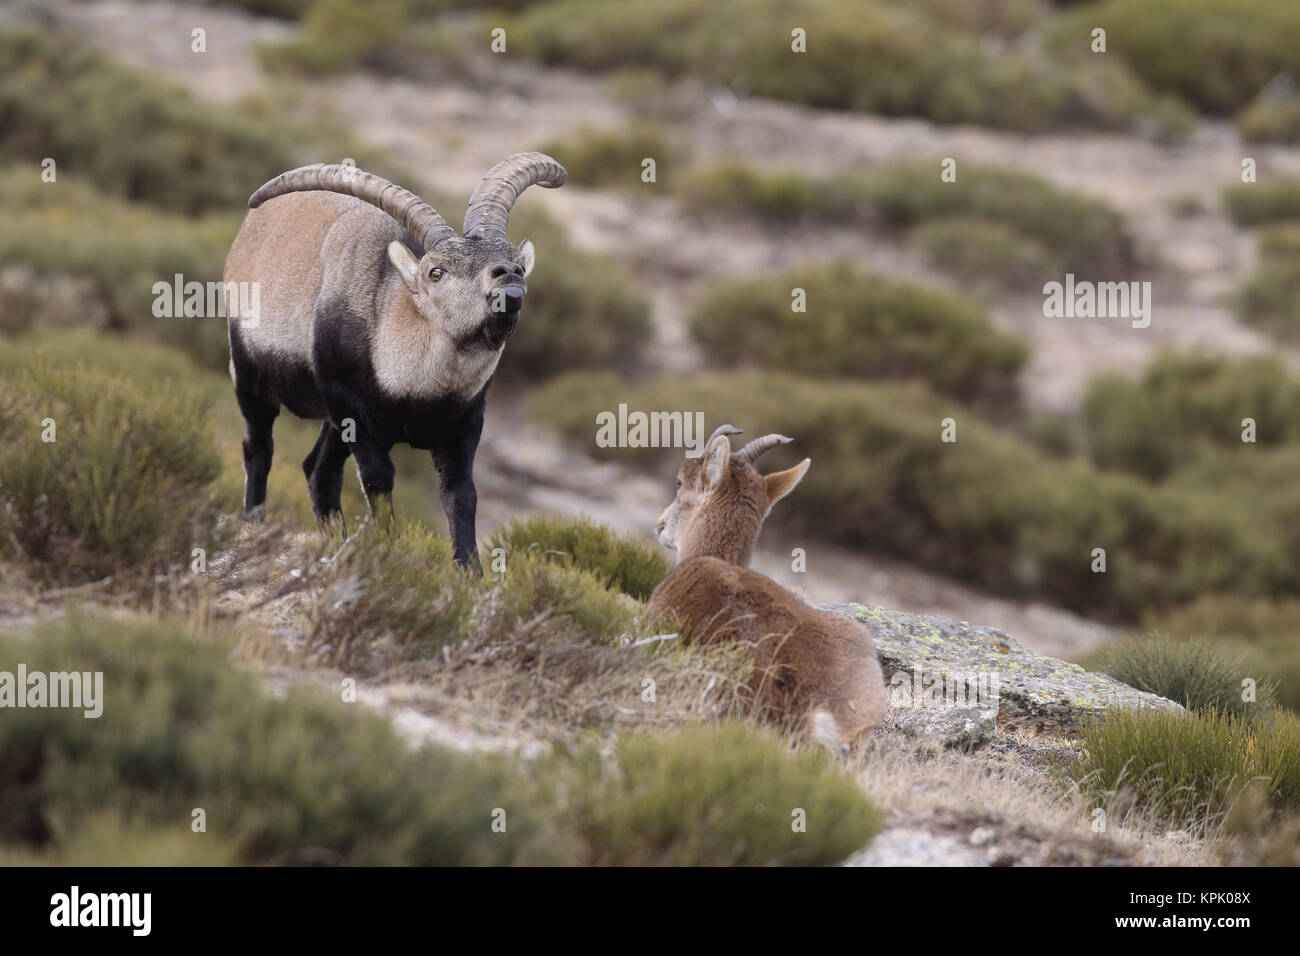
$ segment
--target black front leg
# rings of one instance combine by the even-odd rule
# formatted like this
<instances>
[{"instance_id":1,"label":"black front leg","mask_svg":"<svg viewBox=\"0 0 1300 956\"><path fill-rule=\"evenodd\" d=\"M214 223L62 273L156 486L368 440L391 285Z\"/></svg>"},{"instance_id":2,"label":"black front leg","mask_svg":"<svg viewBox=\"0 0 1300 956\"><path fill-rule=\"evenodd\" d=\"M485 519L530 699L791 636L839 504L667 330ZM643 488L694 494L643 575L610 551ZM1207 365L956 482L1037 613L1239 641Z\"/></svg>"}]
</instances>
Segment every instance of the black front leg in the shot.
<instances>
[{"instance_id":1,"label":"black front leg","mask_svg":"<svg viewBox=\"0 0 1300 956\"><path fill-rule=\"evenodd\" d=\"M471 417L464 427L432 450L441 483L440 500L447 517L454 550L454 559L457 564L480 570L476 536L476 517L477 495L473 479L473 461L482 431L483 419L481 413Z\"/></svg>"}]
</instances>

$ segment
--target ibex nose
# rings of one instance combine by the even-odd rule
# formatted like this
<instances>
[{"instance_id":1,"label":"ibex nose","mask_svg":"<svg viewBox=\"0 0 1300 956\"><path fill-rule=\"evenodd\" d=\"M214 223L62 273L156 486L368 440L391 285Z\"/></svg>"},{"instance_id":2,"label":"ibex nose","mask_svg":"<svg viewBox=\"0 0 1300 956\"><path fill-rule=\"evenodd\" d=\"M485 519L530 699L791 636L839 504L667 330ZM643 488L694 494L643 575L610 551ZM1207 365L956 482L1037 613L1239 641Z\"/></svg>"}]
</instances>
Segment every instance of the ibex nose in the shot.
<instances>
[{"instance_id":1,"label":"ibex nose","mask_svg":"<svg viewBox=\"0 0 1300 956\"><path fill-rule=\"evenodd\" d=\"M524 267L516 263L503 260L494 264L490 270L490 276L493 280L497 280L507 276L515 276L521 278L524 276Z\"/></svg>"}]
</instances>

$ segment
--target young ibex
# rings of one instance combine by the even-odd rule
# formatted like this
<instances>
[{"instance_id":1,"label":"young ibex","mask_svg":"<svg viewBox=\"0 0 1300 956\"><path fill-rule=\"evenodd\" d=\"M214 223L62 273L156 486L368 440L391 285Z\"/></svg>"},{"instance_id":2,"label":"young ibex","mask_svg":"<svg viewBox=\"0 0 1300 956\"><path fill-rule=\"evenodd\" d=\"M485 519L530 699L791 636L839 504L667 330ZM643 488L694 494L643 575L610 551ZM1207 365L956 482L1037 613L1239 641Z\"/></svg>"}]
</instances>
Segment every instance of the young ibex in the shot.
<instances>
[{"instance_id":1,"label":"young ibex","mask_svg":"<svg viewBox=\"0 0 1300 956\"><path fill-rule=\"evenodd\" d=\"M398 442L433 452L458 564L476 560L476 493L471 469L484 422L485 395L506 342L515 329L536 255L528 239L516 247L507 240L508 215L519 194L530 185L560 187L567 179L565 169L543 153L519 153L490 169L469 199L462 237L431 207L407 190L348 165L315 165L286 172L258 189L248 201L251 209L229 253L224 274L227 292L242 282L260 284L260 315L230 320L231 376L244 420L245 515L256 518L264 514L267 477L273 455L272 427L282 405L301 418L323 420L316 444L303 464L314 510L322 525L341 515L340 497L345 459L353 455L372 517L388 518L395 474L389 451Z\"/></svg>"},{"instance_id":2,"label":"young ibex","mask_svg":"<svg viewBox=\"0 0 1300 956\"><path fill-rule=\"evenodd\" d=\"M795 730L801 727L827 746L856 748L884 717L888 692L868 629L847 617L813 608L767 577L746 567L764 520L773 505L795 488L810 466L809 458L787 471L760 476L754 463L765 451L793 440L774 433L754 440L733 455L728 436L740 431L726 424L712 434L701 457L685 459L678 471L676 496L657 522L660 543L677 551L678 563L651 594L651 610L675 612L686 628L688 639L696 642L739 641L751 646L755 666L749 687L762 714Z\"/></svg>"}]
</instances>

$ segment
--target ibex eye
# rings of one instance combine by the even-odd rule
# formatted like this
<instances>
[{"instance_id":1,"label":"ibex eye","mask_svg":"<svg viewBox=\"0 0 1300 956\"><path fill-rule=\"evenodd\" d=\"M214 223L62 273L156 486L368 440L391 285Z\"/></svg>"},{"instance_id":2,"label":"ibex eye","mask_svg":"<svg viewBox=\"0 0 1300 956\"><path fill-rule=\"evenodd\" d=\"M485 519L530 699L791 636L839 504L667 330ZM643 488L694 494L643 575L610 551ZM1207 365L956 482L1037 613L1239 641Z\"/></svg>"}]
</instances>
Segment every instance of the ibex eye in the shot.
<instances>
[{"instance_id":1,"label":"ibex eye","mask_svg":"<svg viewBox=\"0 0 1300 956\"><path fill-rule=\"evenodd\" d=\"M435 267L430 269L428 276L431 281L436 282L440 280L443 276L443 270L439 268Z\"/></svg>"},{"instance_id":2,"label":"ibex eye","mask_svg":"<svg viewBox=\"0 0 1300 956\"><path fill-rule=\"evenodd\" d=\"M680 479L676 480L676 487L678 488L682 487L682 482Z\"/></svg>"}]
</instances>

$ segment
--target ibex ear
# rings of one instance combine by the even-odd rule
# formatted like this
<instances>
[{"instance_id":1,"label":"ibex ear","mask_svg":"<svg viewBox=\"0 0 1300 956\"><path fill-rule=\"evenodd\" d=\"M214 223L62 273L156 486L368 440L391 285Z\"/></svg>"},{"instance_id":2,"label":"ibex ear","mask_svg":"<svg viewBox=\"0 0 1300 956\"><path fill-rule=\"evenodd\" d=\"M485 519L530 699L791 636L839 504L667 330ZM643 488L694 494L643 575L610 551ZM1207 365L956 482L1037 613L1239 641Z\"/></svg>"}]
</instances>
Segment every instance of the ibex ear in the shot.
<instances>
[{"instance_id":1,"label":"ibex ear","mask_svg":"<svg viewBox=\"0 0 1300 956\"><path fill-rule=\"evenodd\" d=\"M418 282L419 262L405 245L397 241L391 241L387 248L388 257L398 272L403 282L412 294L418 291Z\"/></svg>"},{"instance_id":2,"label":"ibex ear","mask_svg":"<svg viewBox=\"0 0 1300 956\"><path fill-rule=\"evenodd\" d=\"M770 474L764 476L764 483L769 509L776 503L791 492L803 478L811 463L810 459L806 458L797 465L787 470Z\"/></svg>"},{"instance_id":3,"label":"ibex ear","mask_svg":"<svg viewBox=\"0 0 1300 956\"><path fill-rule=\"evenodd\" d=\"M518 261L524 268L524 274L525 278L530 275L533 270L535 263L535 251L530 239L525 239L520 244L518 248Z\"/></svg>"},{"instance_id":4,"label":"ibex ear","mask_svg":"<svg viewBox=\"0 0 1300 956\"><path fill-rule=\"evenodd\" d=\"M715 437L706 448L703 457L703 466L701 473L705 492L711 492L719 486L726 472L731 452L730 442L726 433Z\"/></svg>"}]
</instances>

